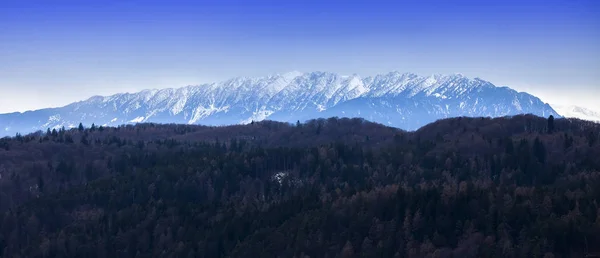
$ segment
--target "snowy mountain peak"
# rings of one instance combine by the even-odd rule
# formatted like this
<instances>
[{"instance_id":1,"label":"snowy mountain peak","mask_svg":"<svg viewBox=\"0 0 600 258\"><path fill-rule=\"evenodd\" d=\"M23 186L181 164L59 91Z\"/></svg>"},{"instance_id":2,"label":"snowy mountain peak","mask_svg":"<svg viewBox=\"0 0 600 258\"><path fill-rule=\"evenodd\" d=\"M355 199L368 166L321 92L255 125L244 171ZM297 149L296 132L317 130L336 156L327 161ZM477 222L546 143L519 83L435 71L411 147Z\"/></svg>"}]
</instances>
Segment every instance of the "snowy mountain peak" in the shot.
<instances>
[{"instance_id":1,"label":"snowy mountain peak","mask_svg":"<svg viewBox=\"0 0 600 258\"><path fill-rule=\"evenodd\" d=\"M289 72L282 74L282 77L288 80L293 80L293 79L302 75L303 75L303 73L299 71L292 71L290 72Z\"/></svg>"},{"instance_id":2,"label":"snowy mountain peak","mask_svg":"<svg viewBox=\"0 0 600 258\"><path fill-rule=\"evenodd\" d=\"M576 118L596 122L600 122L600 112L591 110L591 109L573 105L564 105L552 104L551 106L561 115L565 117L572 118Z\"/></svg>"},{"instance_id":3,"label":"snowy mountain peak","mask_svg":"<svg viewBox=\"0 0 600 258\"><path fill-rule=\"evenodd\" d=\"M489 116L493 117L529 113L543 116L558 115L552 108L537 98L526 93L520 93L506 87L499 87L479 78L471 79L461 74L420 76L412 73L391 72L364 78L356 74L342 76L335 73L319 71L305 73L292 70L292 72L261 77L236 77L225 81L178 88L144 90L136 93L122 93L104 97L97 96L59 108L45 109L32 112L0 115L0 127L6 135L18 132L28 132L63 126L70 127L81 123L114 126L124 123L152 122L163 123L198 123L210 125L222 125L244 123L266 119L291 122L321 117L360 117L376 122L409 130L413 130L438 119L456 116Z\"/></svg>"}]
</instances>

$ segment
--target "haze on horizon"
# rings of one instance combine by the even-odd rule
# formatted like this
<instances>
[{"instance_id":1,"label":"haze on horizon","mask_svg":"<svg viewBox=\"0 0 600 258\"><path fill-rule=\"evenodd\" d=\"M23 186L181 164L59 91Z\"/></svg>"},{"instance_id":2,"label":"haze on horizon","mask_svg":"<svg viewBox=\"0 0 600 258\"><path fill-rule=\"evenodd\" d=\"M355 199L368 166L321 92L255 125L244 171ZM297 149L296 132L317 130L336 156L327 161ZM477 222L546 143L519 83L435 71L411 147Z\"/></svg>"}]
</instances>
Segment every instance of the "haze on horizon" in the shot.
<instances>
[{"instance_id":1,"label":"haze on horizon","mask_svg":"<svg viewBox=\"0 0 600 258\"><path fill-rule=\"evenodd\" d=\"M108 95L154 88L170 88L224 80L238 76L262 76L296 70L304 72L324 71L365 76L394 71L416 73L420 75L461 73L469 77L479 77L500 86L506 86L530 93L549 103L581 106L600 110L600 72L600 2L592 0L550 0L542 1L492 0L488 1L458 0L351 1L342 3L338 1L295 0L285 1L264 0L249 2L237 0L184 1L116 1L32 0L28 1L4 0L0 5L0 113L61 106L97 95Z\"/></svg>"}]
</instances>

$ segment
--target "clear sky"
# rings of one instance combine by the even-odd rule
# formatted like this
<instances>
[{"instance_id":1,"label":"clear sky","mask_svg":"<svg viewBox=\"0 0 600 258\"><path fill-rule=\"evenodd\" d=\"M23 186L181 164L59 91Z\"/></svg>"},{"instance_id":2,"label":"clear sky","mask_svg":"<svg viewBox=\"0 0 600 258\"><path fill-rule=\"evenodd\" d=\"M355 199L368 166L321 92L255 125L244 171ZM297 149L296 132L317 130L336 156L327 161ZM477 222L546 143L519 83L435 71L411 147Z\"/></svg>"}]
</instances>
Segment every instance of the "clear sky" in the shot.
<instances>
[{"instance_id":1,"label":"clear sky","mask_svg":"<svg viewBox=\"0 0 600 258\"><path fill-rule=\"evenodd\" d=\"M580 105L600 110L600 62L600 0L398 0L392 1L360 0L274 0L146 1L123 0L108 1L56 0L0 0L0 113L58 106L97 95L136 91L149 88L177 87L222 80L237 76L259 76L292 71L326 71L366 76L393 71L412 72L423 75L438 73L460 73L532 93L551 103Z\"/></svg>"}]
</instances>

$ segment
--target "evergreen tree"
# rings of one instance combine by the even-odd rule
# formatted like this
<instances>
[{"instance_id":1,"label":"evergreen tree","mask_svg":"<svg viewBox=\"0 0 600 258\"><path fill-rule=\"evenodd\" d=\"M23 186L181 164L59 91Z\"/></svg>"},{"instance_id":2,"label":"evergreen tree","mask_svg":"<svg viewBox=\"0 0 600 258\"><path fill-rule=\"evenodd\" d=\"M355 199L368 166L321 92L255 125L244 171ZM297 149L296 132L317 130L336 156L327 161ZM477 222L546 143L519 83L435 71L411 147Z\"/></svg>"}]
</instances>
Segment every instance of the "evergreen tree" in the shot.
<instances>
[{"instance_id":1,"label":"evergreen tree","mask_svg":"<svg viewBox=\"0 0 600 258\"><path fill-rule=\"evenodd\" d=\"M554 116L552 115L551 114L548 118L547 123L548 131L549 133L553 133L555 128L554 121Z\"/></svg>"}]
</instances>

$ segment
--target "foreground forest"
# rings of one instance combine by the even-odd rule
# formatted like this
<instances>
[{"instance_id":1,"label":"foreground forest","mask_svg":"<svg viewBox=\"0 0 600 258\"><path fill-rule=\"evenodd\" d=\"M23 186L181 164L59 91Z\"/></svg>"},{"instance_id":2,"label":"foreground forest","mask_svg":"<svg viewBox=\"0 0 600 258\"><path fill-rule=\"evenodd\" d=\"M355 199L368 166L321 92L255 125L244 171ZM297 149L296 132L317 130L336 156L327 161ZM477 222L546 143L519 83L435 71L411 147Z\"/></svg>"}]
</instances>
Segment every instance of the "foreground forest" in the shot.
<instances>
[{"instance_id":1,"label":"foreground forest","mask_svg":"<svg viewBox=\"0 0 600 258\"><path fill-rule=\"evenodd\" d=\"M106 128L95 126L56 130L0 139L0 257L7 257L399 257L593 257L600 249L600 125L575 119L549 119L523 115L504 118L454 118L437 121L414 132L406 132L358 119L321 119L293 125L269 121L226 127L145 124Z\"/></svg>"}]
</instances>

